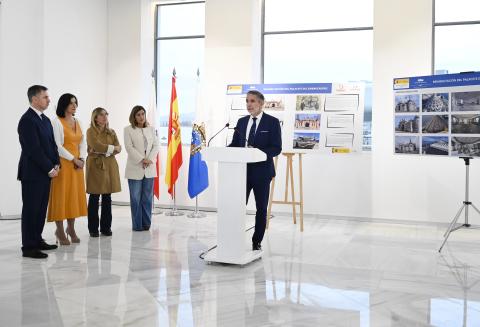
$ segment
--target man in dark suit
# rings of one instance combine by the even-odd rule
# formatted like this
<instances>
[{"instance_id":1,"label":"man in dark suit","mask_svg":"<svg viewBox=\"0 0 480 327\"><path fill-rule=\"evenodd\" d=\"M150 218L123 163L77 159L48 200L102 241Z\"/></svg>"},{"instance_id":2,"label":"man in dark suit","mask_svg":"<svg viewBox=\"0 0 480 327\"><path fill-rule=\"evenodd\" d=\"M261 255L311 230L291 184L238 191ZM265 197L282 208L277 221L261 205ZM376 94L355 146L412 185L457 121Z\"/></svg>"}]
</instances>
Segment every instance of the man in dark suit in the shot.
<instances>
[{"instance_id":1,"label":"man in dark suit","mask_svg":"<svg viewBox=\"0 0 480 327\"><path fill-rule=\"evenodd\" d=\"M41 238L45 222L50 190L50 180L58 175L60 161L51 123L48 117L42 113L48 108L50 101L46 86L34 85L29 88L27 94L30 103L30 107L21 118L18 125L19 138L22 149L18 169L17 179L21 181L22 189L22 203L23 201L21 226L22 234L22 248L23 256L37 259L49 257L41 250L52 250L58 246L48 244Z\"/></svg>"},{"instance_id":2,"label":"man in dark suit","mask_svg":"<svg viewBox=\"0 0 480 327\"><path fill-rule=\"evenodd\" d=\"M264 98L263 94L258 91L252 90L247 93L246 103L249 116L243 117L238 120L230 147L254 147L266 153L267 157L266 161L247 164L247 202L251 191L253 190L256 204L255 229L252 239L252 250L261 250L261 242L265 233L267 209L269 197L270 183L275 174L275 170L273 158L280 154L282 149L281 130L280 124L278 119L263 112Z\"/></svg>"}]
</instances>

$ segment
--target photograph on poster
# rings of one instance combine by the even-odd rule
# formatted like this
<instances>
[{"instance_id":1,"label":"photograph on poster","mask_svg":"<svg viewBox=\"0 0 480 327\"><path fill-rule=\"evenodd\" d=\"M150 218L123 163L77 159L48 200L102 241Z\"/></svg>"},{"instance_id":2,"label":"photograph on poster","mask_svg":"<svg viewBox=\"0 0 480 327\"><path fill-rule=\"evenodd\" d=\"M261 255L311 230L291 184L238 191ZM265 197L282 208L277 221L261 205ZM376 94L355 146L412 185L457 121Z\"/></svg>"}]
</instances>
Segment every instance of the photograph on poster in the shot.
<instances>
[{"instance_id":1,"label":"photograph on poster","mask_svg":"<svg viewBox=\"0 0 480 327\"><path fill-rule=\"evenodd\" d=\"M437 155L448 155L449 146L448 137L446 136L423 136L422 139L422 154Z\"/></svg>"},{"instance_id":2,"label":"photograph on poster","mask_svg":"<svg viewBox=\"0 0 480 327\"><path fill-rule=\"evenodd\" d=\"M318 130L320 129L321 119L321 115L319 114L295 114L295 129L306 130Z\"/></svg>"},{"instance_id":3,"label":"photograph on poster","mask_svg":"<svg viewBox=\"0 0 480 327\"><path fill-rule=\"evenodd\" d=\"M354 114L329 114L327 117L327 128L340 128L353 129L354 127Z\"/></svg>"},{"instance_id":4,"label":"photograph on poster","mask_svg":"<svg viewBox=\"0 0 480 327\"><path fill-rule=\"evenodd\" d=\"M395 112L399 113L402 112L419 112L420 104L420 95L416 94L405 94L400 95L396 95L395 98Z\"/></svg>"},{"instance_id":5,"label":"photograph on poster","mask_svg":"<svg viewBox=\"0 0 480 327\"><path fill-rule=\"evenodd\" d=\"M295 149L319 149L320 133L312 133L298 132L294 132L293 147Z\"/></svg>"},{"instance_id":6,"label":"photograph on poster","mask_svg":"<svg viewBox=\"0 0 480 327\"><path fill-rule=\"evenodd\" d=\"M396 136L395 139L395 153L408 154L419 154L419 137L417 136Z\"/></svg>"},{"instance_id":7,"label":"photograph on poster","mask_svg":"<svg viewBox=\"0 0 480 327\"><path fill-rule=\"evenodd\" d=\"M400 115L402 116L397 115L396 117L395 115L395 131L401 133L417 133L419 132L419 128L420 116L416 115Z\"/></svg>"},{"instance_id":8,"label":"photograph on poster","mask_svg":"<svg viewBox=\"0 0 480 327\"><path fill-rule=\"evenodd\" d=\"M480 137L452 137L451 146L451 155L456 156L480 156Z\"/></svg>"},{"instance_id":9,"label":"photograph on poster","mask_svg":"<svg viewBox=\"0 0 480 327\"><path fill-rule=\"evenodd\" d=\"M353 133L331 133L326 135L326 147L335 147L352 148L353 145L354 135Z\"/></svg>"},{"instance_id":10,"label":"photograph on poster","mask_svg":"<svg viewBox=\"0 0 480 327\"><path fill-rule=\"evenodd\" d=\"M244 95L240 95L236 96L231 96L231 110L246 110L246 96Z\"/></svg>"},{"instance_id":11,"label":"photograph on poster","mask_svg":"<svg viewBox=\"0 0 480 327\"><path fill-rule=\"evenodd\" d=\"M283 97L278 95L265 95L265 98L264 109L270 111L284 111L285 109L285 102Z\"/></svg>"},{"instance_id":12,"label":"photograph on poster","mask_svg":"<svg viewBox=\"0 0 480 327\"><path fill-rule=\"evenodd\" d=\"M322 96L320 95L297 95L296 100L296 111L319 111L322 106Z\"/></svg>"},{"instance_id":13,"label":"photograph on poster","mask_svg":"<svg viewBox=\"0 0 480 327\"><path fill-rule=\"evenodd\" d=\"M452 111L480 111L480 91L475 91L471 92L456 92L452 93L452 102L451 100Z\"/></svg>"},{"instance_id":14,"label":"photograph on poster","mask_svg":"<svg viewBox=\"0 0 480 327\"><path fill-rule=\"evenodd\" d=\"M422 132L425 133L429 133L433 134L438 133L448 133L449 128L448 119L449 115L423 115L422 118Z\"/></svg>"},{"instance_id":15,"label":"photograph on poster","mask_svg":"<svg viewBox=\"0 0 480 327\"><path fill-rule=\"evenodd\" d=\"M432 93L428 94L422 94L422 112L448 112L449 97L449 93Z\"/></svg>"},{"instance_id":16,"label":"photograph on poster","mask_svg":"<svg viewBox=\"0 0 480 327\"><path fill-rule=\"evenodd\" d=\"M350 111L357 111L359 104L359 94L343 94L341 95L328 95L325 100L325 106L324 110L327 112Z\"/></svg>"},{"instance_id":17,"label":"photograph on poster","mask_svg":"<svg viewBox=\"0 0 480 327\"><path fill-rule=\"evenodd\" d=\"M480 114L474 114L468 115L462 114L464 115L452 115L451 118L452 129L452 133L459 134L480 134Z\"/></svg>"}]
</instances>

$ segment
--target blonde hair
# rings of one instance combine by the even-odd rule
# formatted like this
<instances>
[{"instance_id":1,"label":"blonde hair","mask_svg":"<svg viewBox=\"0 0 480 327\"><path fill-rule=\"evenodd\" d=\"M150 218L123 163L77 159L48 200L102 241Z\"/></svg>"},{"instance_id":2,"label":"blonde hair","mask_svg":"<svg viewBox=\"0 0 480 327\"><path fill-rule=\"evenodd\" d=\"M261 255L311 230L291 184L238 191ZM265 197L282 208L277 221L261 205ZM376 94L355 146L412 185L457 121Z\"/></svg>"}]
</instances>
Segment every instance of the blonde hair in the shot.
<instances>
[{"instance_id":1,"label":"blonde hair","mask_svg":"<svg viewBox=\"0 0 480 327\"><path fill-rule=\"evenodd\" d=\"M139 105L137 105L132 108L129 118L129 121L133 129L134 127L134 130L137 126L136 118L135 117L138 112L143 111L145 114L145 122L143 127L142 128L149 126L149 124L146 118L146 111L144 107Z\"/></svg>"},{"instance_id":2,"label":"blonde hair","mask_svg":"<svg viewBox=\"0 0 480 327\"><path fill-rule=\"evenodd\" d=\"M104 112L108 115L108 113L106 109L100 107L96 107L92 112L91 116L91 120L90 127L96 131L98 133L102 132L96 121L97 116ZM112 132L109 126L108 121L107 124L105 126L105 132L109 134Z\"/></svg>"}]
</instances>

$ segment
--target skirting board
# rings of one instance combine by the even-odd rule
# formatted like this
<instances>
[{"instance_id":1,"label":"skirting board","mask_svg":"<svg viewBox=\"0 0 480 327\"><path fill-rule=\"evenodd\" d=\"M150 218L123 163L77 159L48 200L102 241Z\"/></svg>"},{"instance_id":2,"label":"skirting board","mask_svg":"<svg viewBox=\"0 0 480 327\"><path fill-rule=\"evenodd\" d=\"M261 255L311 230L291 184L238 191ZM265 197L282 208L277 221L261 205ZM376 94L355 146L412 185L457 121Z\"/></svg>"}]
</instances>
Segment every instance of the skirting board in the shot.
<instances>
[{"instance_id":1,"label":"skirting board","mask_svg":"<svg viewBox=\"0 0 480 327\"><path fill-rule=\"evenodd\" d=\"M433 226L442 227L448 227L449 223L433 222L428 222L405 220L398 220L377 218L363 217L340 216L312 214L304 214L304 218L314 218L327 220L330 219L334 219L345 220L355 222L384 223L390 224L411 225ZM6 215L4 216L0 214L0 221L19 220L21 216L19 215ZM198 207L199 211L208 212L217 212L216 208L210 207ZM121 206L130 206L129 202L119 201L112 201L112 205ZM290 217L292 214L285 212L272 212L272 216L279 216ZM181 210L194 211L196 207L190 206L177 206L177 209ZM157 205L154 207L166 210L171 209L171 206ZM248 210L246 214L254 215L256 211ZM479 225L472 224L472 227L480 227Z\"/></svg>"}]
</instances>

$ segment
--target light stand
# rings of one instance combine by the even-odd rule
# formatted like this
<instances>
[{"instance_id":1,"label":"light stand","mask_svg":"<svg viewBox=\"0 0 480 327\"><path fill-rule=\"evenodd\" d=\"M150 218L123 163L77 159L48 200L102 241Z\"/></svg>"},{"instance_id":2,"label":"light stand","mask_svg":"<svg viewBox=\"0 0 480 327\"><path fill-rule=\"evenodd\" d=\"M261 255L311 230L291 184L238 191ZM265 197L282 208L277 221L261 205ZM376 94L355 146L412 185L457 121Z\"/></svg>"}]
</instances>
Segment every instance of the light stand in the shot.
<instances>
[{"instance_id":1,"label":"light stand","mask_svg":"<svg viewBox=\"0 0 480 327\"><path fill-rule=\"evenodd\" d=\"M444 235L444 240L441 246L437 252L440 252L446 243L451 233L452 232L462 228L470 228L471 226L469 222L469 206L471 206L479 215L480 213L479 209L469 200L469 171L470 161L474 157L459 157L464 160L466 169L465 194L465 199L462 205L454 218L450 224L447 230ZM455 227L456 224L463 210L465 210L465 222Z\"/></svg>"}]
</instances>

